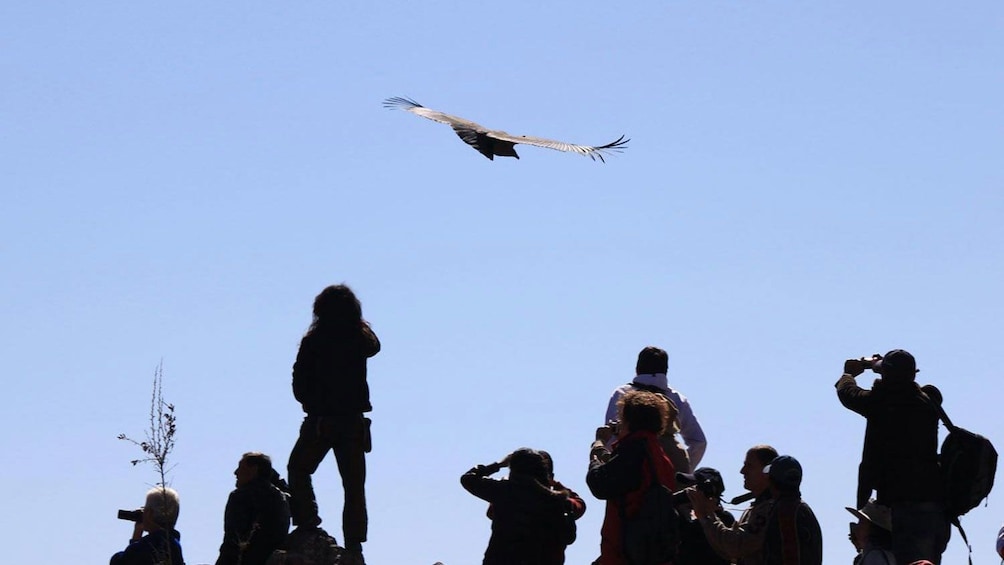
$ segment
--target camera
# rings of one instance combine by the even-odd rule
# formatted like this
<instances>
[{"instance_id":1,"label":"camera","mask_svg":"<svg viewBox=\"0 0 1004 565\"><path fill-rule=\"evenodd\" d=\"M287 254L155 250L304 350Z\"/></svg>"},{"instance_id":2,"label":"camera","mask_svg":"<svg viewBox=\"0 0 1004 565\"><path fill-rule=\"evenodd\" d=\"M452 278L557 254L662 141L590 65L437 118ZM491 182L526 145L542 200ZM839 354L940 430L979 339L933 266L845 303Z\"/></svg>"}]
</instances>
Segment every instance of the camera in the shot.
<instances>
[{"instance_id":1,"label":"camera","mask_svg":"<svg viewBox=\"0 0 1004 565\"><path fill-rule=\"evenodd\" d=\"M124 510L120 509L118 512L118 519L123 520L135 522L142 522L143 518L143 509L129 510Z\"/></svg>"},{"instance_id":2,"label":"camera","mask_svg":"<svg viewBox=\"0 0 1004 565\"><path fill-rule=\"evenodd\" d=\"M703 494L708 498L714 500L719 500L724 491L719 483L710 478L706 478L692 485L695 489ZM685 489L673 493L673 500L674 504L684 504L690 502Z\"/></svg>"},{"instance_id":3,"label":"camera","mask_svg":"<svg viewBox=\"0 0 1004 565\"><path fill-rule=\"evenodd\" d=\"M694 485L696 489L710 499L719 499L724 492L724 488L720 481L716 481L711 478L705 478Z\"/></svg>"},{"instance_id":4,"label":"camera","mask_svg":"<svg viewBox=\"0 0 1004 565\"><path fill-rule=\"evenodd\" d=\"M862 357L860 360L863 365L865 369L871 370L877 373L880 373L880 361L882 360L882 356L878 354L875 354L870 357Z\"/></svg>"}]
</instances>

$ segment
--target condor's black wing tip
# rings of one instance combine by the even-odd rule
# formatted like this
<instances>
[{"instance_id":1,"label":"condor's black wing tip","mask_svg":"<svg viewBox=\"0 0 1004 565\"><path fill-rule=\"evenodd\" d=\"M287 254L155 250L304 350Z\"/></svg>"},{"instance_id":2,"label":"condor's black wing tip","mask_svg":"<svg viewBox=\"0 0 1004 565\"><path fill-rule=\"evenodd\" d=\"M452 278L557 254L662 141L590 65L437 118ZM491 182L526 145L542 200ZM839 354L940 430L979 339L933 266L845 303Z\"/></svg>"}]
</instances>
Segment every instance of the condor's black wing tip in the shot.
<instances>
[{"instance_id":1,"label":"condor's black wing tip","mask_svg":"<svg viewBox=\"0 0 1004 565\"><path fill-rule=\"evenodd\" d=\"M382 104L385 109L400 109L421 108L424 107L412 99L408 97L395 96L385 99Z\"/></svg>"}]
</instances>

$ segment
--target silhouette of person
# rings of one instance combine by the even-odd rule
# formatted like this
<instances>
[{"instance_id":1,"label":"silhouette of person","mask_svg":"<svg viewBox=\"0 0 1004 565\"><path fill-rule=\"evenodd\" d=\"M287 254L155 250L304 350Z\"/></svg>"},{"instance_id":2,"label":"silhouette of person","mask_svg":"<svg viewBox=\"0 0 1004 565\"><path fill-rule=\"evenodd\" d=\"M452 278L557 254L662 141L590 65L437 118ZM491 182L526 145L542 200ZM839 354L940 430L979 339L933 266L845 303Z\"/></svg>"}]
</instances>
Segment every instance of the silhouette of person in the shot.
<instances>
[{"instance_id":1,"label":"silhouette of person","mask_svg":"<svg viewBox=\"0 0 1004 565\"><path fill-rule=\"evenodd\" d=\"M488 514L492 521L492 534L483 558L483 565L560 565L564 563L564 550L574 534L573 521L586 509L581 499L566 489L560 491L555 489L548 456L530 448L520 448L496 463L475 466L461 476L461 484L468 492L490 503ZM508 480L493 479L489 476L508 466L510 470Z\"/></svg>"},{"instance_id":2,"label":"silhouette of person","mask_svg":"<svg viewBox=\"0 0 1004 565\"><path fill-rule=\"evenodd\" d=\"M110 558L110 565L158 565L164 563L175 565L184 565L183 553L180 543L180 535L175 528L180 509L180 498L174 489L167 487L154 487L147 492L144 506L141 510L141 517L135 524L133 534L126 549L115 554Z\"/></svg>"},{"instance_id":3,"label":"silhouette of person","mask_svg":"<svg viewBox=\"0 0 1004 565\"><path fill-rule=\"evenodd\" d=\"M950 537L950 522L945 512L944 493L938 455L939 412L935 406L943 403L940 391L932 385L919 386L916 382L916 361L909 352L897 349L869 360L849 359L844 362L844 372L835 385L838 398L842 405L866 418L866 424L856 503L858 509L866 504L873 490L878 504L892 508L892 550L900 564L926 559L938 565ZM854 379L869 368L880 375L870 389L863 389Z\"/></svg>"},{"instance_id":4,"label":"silhouette of person","mask_svg":"<svg viewBox=\"0 0 1004 565\"><path fill-rule=\"evenodd\" d=\"M224 515L224 537L216 565L264 565L273 551L282 547L289 529L290 519L287 486L273 469L270 457L260 452L248 452L242 456L234 473L236 480L236 489L229 495Z\"/></svg>"},{"instance_id":5,"label":"silhouette of person","mask_svg":"<svg viewBox=\"0 0 1004 565\"><path fill-rule=\"evenodd\" d=\"M316 528L321 524L311 478L329 450L333 452L342 480L344 495L342 526L348 559L357 564L363 564L362 545L367 536L367 516L365 492L366 465L365 454L370 451L369 419L363 415L372 410L367 381L367 359L380 352L380 342L367 321L363 319L360 301L348 286L341 284L327 287L315 299L313 306L313 322L301 342L293 369L292 388L306 415L300 428L299 437L290 454L288 469L293 524L304 529Z\"/></svg>"}]
</instances>

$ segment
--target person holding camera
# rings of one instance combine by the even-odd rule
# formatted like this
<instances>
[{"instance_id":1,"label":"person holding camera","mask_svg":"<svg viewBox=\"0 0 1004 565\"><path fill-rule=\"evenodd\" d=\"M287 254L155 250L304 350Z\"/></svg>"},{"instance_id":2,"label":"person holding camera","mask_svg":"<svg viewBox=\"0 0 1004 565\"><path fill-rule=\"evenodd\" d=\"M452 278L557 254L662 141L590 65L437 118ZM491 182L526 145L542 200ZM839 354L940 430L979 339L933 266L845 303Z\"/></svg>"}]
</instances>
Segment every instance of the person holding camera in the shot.
<instances>
[{"instance_id":1,"label":"person holding camera","mask_svg":"<svg viewBox=\"0 0 1004 565\"><path fill-rule=\"evenodd\" d=\"M762 544L755 540L755 536L765 531L772 507L771 502L772 497L769 476L764 470L770 462L779 457L775 448L762 444L750 448L746 453L740 472L744 479L743 484L748 494L733 498L732 505L752 499L751 505L740 515L739 520L729 525L723 520L716 520L721 523L720 529L737 533L728 535L712 536L705 535L702 524L702 533L716 553L739 565L759 565L763 563ZM700 521L701 516L694 507L694 516Z\"/></svg>"},{"instance_id":2,"label":"person holding camera","mask_svg":"<svg viewBox=\"0 0 1004 565\"><path fill-rule=\"evenodd\" d=\"M680 519L680 542L677 565L729 565L730 560L717 553L704 534L703 528L694 512L686 490L673 493ZM691 474L683 473L676 473L677 485L698 490L716 504L715 515L725 526L732 526L736 521L735 517L721 506L721 499L725 486L721 474L713 468L701 467Z\"/></svg>"},{"instance_id":3,"label":"person holding camera","mask_svg":"<svg viewBox=\"0 0 1004 565\"><path fill-rule=\"evenodd\" d=\"M768 480L771 495L769 501L760 505L750 524L746 528L727 527L714 513L716 507L714 502L696 489L687 491L709 542L722 554L740 563L755 563L767 565L820 565L822 561L822 534L819 524L810 507L801 499L800 488L802 477L802 466L792 457L783 455L776 458L762 469Z\"/></svg>"},{"instance_id":4,"label":"person holding camera","mask_svg":"<svg viewBox=\"0 0 1004 565\"><path fill-rule=\"evenodd\" d=\"M372 410L367 379L367 360L380 352L380 342L367 321L363 319L360 301L349 287L340 284L327 287L313 301L313 323L301 341L293 369L292 388L306 415L299 431L299 436L289 456L288 469L292 523L305 531L315 530L321 523L311 477L330 450L334 453L344 490L342 525L347 555L345 559L353 565L364 565L362 543L366 541L368 525L365 491L366 467L365 456L370 450L370 420L363 415Z\"/></svg>"},{"instance_id":5,"label":"person holding camera","mask_svg":"<svg viewBox=\"0 0 1004 565\"><path fill-rule=\"evenodd\" d=\"M707 446L707 441L702 428L692 410L688 399L673 388L669 386L667 378L668 364L668 353L659 347L647 346L639 352L636 364L635 376L631 382L620 386L613 391L609 400L604 422L609 424L617 420L619 401L624 394L636 390L642 390L659 395L672 405L671 409L675 414L660 437L660 443L678 472L689 473L699 465ZM680 438L686 445L686 449L681 443Z\"/></svg>"},{"instance_id":6,"label":"person holding camera","mask_svg":"<svg viewBox=\"0 0 1004 565\"><path fill-rule=\"evenodd\" d=\"M845 360L843 374L835 384L838 398L842 405L866 418L865 436L858 476L857 507L865 506L874 490L876 503L892 508L892 550L899 563L910 563L925 559L939 565L950 536L950 520L946 517L938 455L938 437L939 415L936 406L942 403L941 391L931 385L920 386L915 382L917 370L915 358L907 350L895 349L882 356ZM854 380L868 368L879 375L870 390L861 388Z\"/></svg>"},{"instance_id":7,"label":"person holding camera","mask_svg":"<svg viewBox=\"0 0 1004 565\"><path fill-rule=\"evenodd\" d=\"M601 531L601 555L597 562L601 565L629 565L623 525L639 515L646 493L652 485L660 484L671 491L676 487L674 466L661 447L659 438L670 421L669 403L657 394L640 390L632 390L623 395L618 402L617 439L611 443L612 451L608 451L607 444L611 431L608 425L597 429L597 438L591 447L589 468L586 479L589 489L596 498L607 501ZM659 557L658 564L670 564L676 561L676 547L671 552Z\"/></svg>"},{"instance_id":8,"label":"person holding camera","mask_svg":"<svg viewBox=\"0 0 1004 565\"><path fill-rule=\"evenodd\" d=\"M288 502L288 487L273 468L270 457L260 452L248 452L242 456L235 471L236 487L229 496L224 515L224 535L216 565L264 565L273 552L284 544L290 526L290 512Z\"/></svg>"},{"instance_id":9,"label":"person holding camera","mask_svg":"<svg viewBox=\"0 0 1004 565\"><path fill-rule=\"evenodd\" d=\"M488 515L492 522L490 539L482 561L483 565L563 565L565 547L574 540L574 523L577 506L567 492L553 490L546 457L539 452L528 448L520 448L496 463L475 466L461 476L461 485L473 495L490 503ZM489 476L509 466L509 480L494 479Z\"/></svg>"},{"instance_id":10,"label":"person holding camera","mask_svg":"<svg viewBox=\"0 0 1004 565\"><path fill-rule=\"evenodd\" d=\"M177 491L168 487L155 487L147 492L144 507L134 511L119 510L119 518L135 522L132 536L126 549L113 555L110 560L110 565L185 565L180 542L180 535L175 528L180 509L180 501Z\"/></svg>"}]
</instances>

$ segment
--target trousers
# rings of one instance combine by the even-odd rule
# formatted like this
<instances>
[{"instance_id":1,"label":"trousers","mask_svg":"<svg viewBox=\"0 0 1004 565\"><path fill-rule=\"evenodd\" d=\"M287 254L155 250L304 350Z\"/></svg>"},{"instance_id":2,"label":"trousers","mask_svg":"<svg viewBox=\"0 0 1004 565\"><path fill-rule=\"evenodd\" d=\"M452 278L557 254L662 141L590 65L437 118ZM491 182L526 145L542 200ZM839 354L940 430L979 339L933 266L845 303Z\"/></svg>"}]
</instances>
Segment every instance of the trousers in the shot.
<instances>
[{"instance_id":1,"label":"trousers","mask_svg":"<svg viewBox=\"0 0 1004 565\"><path fill-rule=\"evenodd\" d=\"M357 549L366 541L368 524L365 491L366 466L365 453L369 451L369 420L359 414L351 417L335 418L308 415L301 425L298 438L290 454L287 470L291 497L290 508L292 521L295 526L315 527L321 523L311 477L329 451L333 452L342 481L344 500L342 516L342 526L346 549Z\"/></svg>"},{"instance_id":2,"label":"trousers","mask_svg":"<svg viewBox=\"0 0 1004 565\"><path fill-rule=\"evenodd\" d=\"M941 563L942 554L946 548L951 535L949 518L945 515L943 504L929 502L921 503L899 502L891 504L892 516L892 550L896 557L897 563L911 563L921 560L927 560L937 565Z\"/></svg>"}]
</instances>

